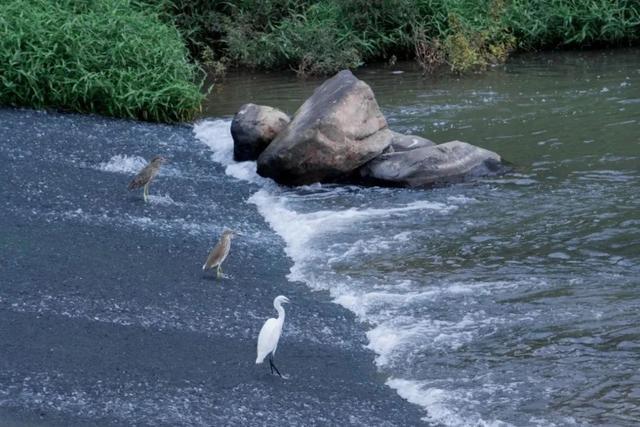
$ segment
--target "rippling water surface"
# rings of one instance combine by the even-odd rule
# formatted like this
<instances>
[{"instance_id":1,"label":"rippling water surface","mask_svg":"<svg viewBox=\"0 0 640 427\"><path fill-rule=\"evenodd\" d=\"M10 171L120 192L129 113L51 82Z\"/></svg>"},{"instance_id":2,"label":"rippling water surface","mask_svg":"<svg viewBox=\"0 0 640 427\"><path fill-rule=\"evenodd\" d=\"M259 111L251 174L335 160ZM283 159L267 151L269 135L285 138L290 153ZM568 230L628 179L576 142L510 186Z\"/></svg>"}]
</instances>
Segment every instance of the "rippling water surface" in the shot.
<instances>
[{"instance_id":1,"label":"rippling water surface","mask_svg":"<svg viewBox=\"0 0 640 427\"><path fill-rule=\"evenodd\" d=\"M276 75L236 75L216 87L207 113L218 119L206 119L195 126L196 135L214 150L217 161L227 166L227 174L260 185L250 199L272 228L284 239L288 256L295 261L288 278L329 293L332 299L357 314L380 370L389 376L387 384L408 400L423 407L428 420L447 425L637 425L640 416L640 50L625 50L612 52L566 53L521 57L480 76L425 78L409 66L392 69L366 69L356 74L371 85L392 129L424 136L439 142L460 139L496 151L516 165L516 172L503 177L427 191L316 185L292 190L280 188L256 176L254 163L234 164L230 159L229 116L247 101L279 107L292 114L318 83Z\"/></svg>"}]
</instances>

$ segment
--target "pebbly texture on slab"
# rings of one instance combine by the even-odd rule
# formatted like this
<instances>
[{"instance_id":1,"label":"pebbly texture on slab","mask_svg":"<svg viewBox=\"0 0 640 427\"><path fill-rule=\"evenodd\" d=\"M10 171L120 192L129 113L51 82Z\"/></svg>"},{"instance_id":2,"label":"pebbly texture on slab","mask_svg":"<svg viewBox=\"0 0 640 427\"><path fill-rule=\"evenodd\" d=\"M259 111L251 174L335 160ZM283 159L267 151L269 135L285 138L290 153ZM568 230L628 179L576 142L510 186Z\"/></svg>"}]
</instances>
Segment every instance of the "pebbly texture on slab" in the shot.
<instances>
[{"instance_id":1,"label":"pebbly texture on slab","mask_svg":"<svg viewBox=\"0 0 640 427\"><path fill-rule=\"evenodd\" d=\"M287 185L302 185L317 182L332 182L344 180L358 168L380 154L391 144L392 134L369 86L357 78L349 70L343 70L317 88L312 96L299 108L291 122L272 142L258 158L257 170L260 175L274 179L276 182Z\"/></svg>"},{"instance_id":2,"label":"pebbly texture on slab","mask_svg":"<svg viewBox=\"0 0 640 427\"><path fill-rule=\"evenodd\" d=\"M496 174L502 172L504 169L501 163L501 158L497 153L460 141L451 141L446 143L433 146L398 152L385 153L376 158L360 169L360 175L364 183L395 186L426 187L438 184L445 184L463 181L469 177Z\"/></svg>"},{"instance_id":3,"label":"pebbly texture on slab","mask_svg":"<svg viewBox=\"0 0 640 427\"><path fill-rule=\"evenodd\" d=\"M263 106L249 103L243 105L234 117L231 126L231 132L234 143L234 160L241 161L256 160L260 154L287 125L291 119L287 114L275 108L268 106Z\"/></svg>"}]
</instances>

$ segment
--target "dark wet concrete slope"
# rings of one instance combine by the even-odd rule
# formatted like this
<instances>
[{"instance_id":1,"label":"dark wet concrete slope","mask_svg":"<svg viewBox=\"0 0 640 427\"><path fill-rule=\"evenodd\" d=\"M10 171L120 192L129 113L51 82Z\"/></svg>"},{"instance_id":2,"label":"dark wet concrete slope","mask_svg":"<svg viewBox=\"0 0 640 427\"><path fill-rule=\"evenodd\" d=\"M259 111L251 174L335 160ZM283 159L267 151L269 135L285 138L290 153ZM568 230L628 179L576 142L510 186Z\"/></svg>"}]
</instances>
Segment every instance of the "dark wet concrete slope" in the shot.
<instances>
[{"instance_id":1,"label":"dark wet concrete slope","mask_svg":"<svg viewBox=\"0 0 640 427\"><path fill-rule=\"evenodd\" d=\"M222 168L211 160L209 149L194 138L190 127L156 125L86 116L0 109L0 327L0 424L28 426L239 425L420 425L420 411L384 385L386 378L376 372L371 351L366 350L363 331L349 312L329 302L329 297L285 280L290 266L281 241L246 200L256 188L226 176ZM287 307L287 321L276 361L289 380L270 376L267 365L255 365L255 339L264 320L275 315L271 300L282 293L296 303ZM234 228L245 234L233 241L231 254L224 267L230 277L219 282L200 271L206 255L224 226ZM141 192L129 193L126 188L136 166L158 153L172 159L151 187L152 202L143 204Z\"/></svg>"}]
</instances>

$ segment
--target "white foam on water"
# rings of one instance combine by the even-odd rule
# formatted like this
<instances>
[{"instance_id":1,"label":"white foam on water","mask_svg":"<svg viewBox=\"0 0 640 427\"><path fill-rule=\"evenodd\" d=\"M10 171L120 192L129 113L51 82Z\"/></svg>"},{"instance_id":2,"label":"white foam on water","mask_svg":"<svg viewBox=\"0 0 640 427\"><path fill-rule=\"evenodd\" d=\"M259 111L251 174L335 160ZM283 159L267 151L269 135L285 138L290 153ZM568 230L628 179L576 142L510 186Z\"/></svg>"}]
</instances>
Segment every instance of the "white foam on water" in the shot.
<instances>
[{"instance_id":1,"label":"white foam on water","mask_svg":"<svg viewBox=\"0 0 640 427\"><path fill-rule=\"evenodd\" d=\"M444 424L448 426L465 427L506 427L511 425L498 420L487 421L482 419L476 414L467 414L461 415L457 409L457 404L466 398L458 393L453 392L439 388L429 387L425 384L420 382L397 378L389 378L385 383L390 387L396 390L400 396L410 402L428 409L428 415L422 419L426 421Z\"/></svg>"},{"instance_id":2,"label":"white foam on water","mask_svg":"<svg viewBox=\"0 0 640 427\"><path fill-rule=\"evenodd\" d=\"M288 208L286 196L277 194L269 190L263 188L252 195L247 201L256 205L258 210L268 223L286 242L285 253L295 262L287 278L293 281L303 281L315 289L330 289L334 298L341 295L336 289L315 280L308 264L316 258L320 258L326 263L326 253L319 249L313 250L313 244L316 238L324 234L337 232L358 223L379 218L389 217L410 213L414 211L431 211L446 212L456 207L426 200L413 202L404 205L386 209L374 208L359 209L353 208L342 210L323 210L306 213L300 213Z\"/></svg>"},{"instance_id":3,"label":"white foam on water","mask_svg":"<svg viewBox=\"0 0 640 427\"><path fill-rule=\"evenodd\" d=\"M212 160L223 165L227 165L233 162L233 140L230 131L230 120L206 120L196 123L193 130L196 137L210 148L213 153Z\"/></svg>"},{"instance_id":4,"label":"white foam on water","mask_svg":"<svg viewBox=\"0 0 640 427\"><path fill-rule=\"evenodd\" d=\"M383 309L395 309L403 307L409 304L419 304L428 301L435 300L440 292L439 290L433 289L426 291L410 291L399 293L397 285L389 285L387 290L356 293L355 291L351 292L346 292L335 299L335 302L355 313L361 318L369 321L368 317L368 313L375 310L378 322L389 319L379 312ZM395 318L395 314L389 311L390 318Z\"/></svg>"},{"instance_id":5,"label":"white foam on water","mask_svg":"<svg viewBox=\"0 0 640 427\"><path fill-rule=\"evenodd\" d=\"M401 314L406 307L437 299L444 295L479 292L466 284L455 284L449 287L426 286L400 278L388 284L378 281L364 282L339 273L332 267L337 263L366 255L384 254L410 242L414 230L392 234L386 237L366 238L367 234L348 242L335 242L333 238L368 224L390 220L409 215L446 214L477 200L463 196L449 196L445 202L427 201L428 193L424 193L425 200L415 200L385 208L369 207L309 211L295 210L300 205L306 209L306 201L314 202L337 197L344 192L344 188L324 188L320 185L309 186L296 192L280 188L270 180L258 177L255 172L255 162L235 163L232 158L233 142L229 131L230 121L226 120L203 121L194 127L195 135L213 150L212 159L225 166L227 175L250 182L261 184L261 188L249 198L248 202L254 204L270 226L286 242L285 253L294 261L287 279L303 282L313 289L329 291L333 301L355 313L360 320L373 326L366 334L369 341L368 347L377 354L376 364L383 369L391 365L394 359L425 347L448 349L458 348L474 339L480 328L499 320L487 319L482 311L469 313L458 321L447 321ZM426 409L428 413L427 419L453 426L471 425L504 426L502 422L487 422L476 416L472 419L458 415L461 399L452 392L434 388L425 388L423 383L411 380L390 379L387 384L405 399Z\"/></svg>"},{"instance_id":6,"label":"white foam on water","mask_svg":"<svg viewBox=\"0 0 640 427\"><path fill-rule=\"evenodd\" d=\"M113 155L109 161L100 163L98 167L101 170L108 172L112 172L130 174L134 174L138 172L147 165L148 161L141 156Z\"/></svg>"},{"instance_id":7,"label":"white foam on water","mask_svg":"<svg viewBox=\"0 0 640 427\"><path fill-rule=\"evenodd\" d=\"M148 198L149 202L153 204L166 206L171 205L181 206L185 204L174 201L169 194L159 195L161 194L157 194L155 195L149 195Z\"/></svg>"},{"instance_id":8,"label":"white foam on water","mask_svg":"<svg viewBox=\"0 0 640 427\"><path fill-rule=\"evenodd\" d=\"M389 242L376 240L377 239L360 239L351 245L345 252L333 257L329 258L328 262L331 264L351 259L355 255L374 254L389 250L390 246Z\"/></svg>"},{"instance_id":9,"label":"white foam on water","mask_svg":"<svg viewBox=\"0 0 640 427\"><path fill-rule=\"evenodd\" d=\"M392 237L394 238L393 239L398 241L405 242L410 240L410 237L412 233L413 232L407 231L404 232L401 232Z\"/></svg>"},{"instance_id":10,"label":"white foam on water","mask_svg":"<svg viewBox=\"0 0 640 427\"><path fill-rule=\"evenodd\" d=\"M99 163L95 168L95 169L106 172L120 173L133 176L146 166L150 161L141 156L133 155L119 154L111 157L108 161ZM184 178L186 176L174 165L169 164L163 166L160 171L160 176L167 176Z\"/></svg>"},{"instance_id":11,"label":"white foam on water","mask_svg":"<svg viewBox=\"0 0 640 427\"><path fill-rule=\"evenodd\" d=\"M199 122L194 125L194 132L196 137L210 148L213 153L212 160L226 167L225 172L228 175L240 180L266 185L270 181L259 176L256 171L256 163L251 161L241 162L235 162L233 159L233 140L230 131L231 120L219 120L206 120Z\"/></svg>"},{"instance_id":12,"label":"white foam on water","mask_svg":"<svg viewBox=\"0 0 640 427\"><path fill-rule=\"evenodd\" d=\"M376 314L372 316L365 312L364 318L370 321L375 319L377 325L366 333L369 343L367 347L377 353L376 364L381 367L393 366L395 362L401 362L409 354L419 353L425 351L444 351L455 350L473 341L482 333L489 333L495 330L495 326L506 321L502 319L488 318L483 311L470 312L458 321L445 321L427 317L419 318L399 314L404 306L399 306L388 315L380 316L378 311L369 310ZM371 307L364 304L365 310Z\"/></svg>"}]
</instances>

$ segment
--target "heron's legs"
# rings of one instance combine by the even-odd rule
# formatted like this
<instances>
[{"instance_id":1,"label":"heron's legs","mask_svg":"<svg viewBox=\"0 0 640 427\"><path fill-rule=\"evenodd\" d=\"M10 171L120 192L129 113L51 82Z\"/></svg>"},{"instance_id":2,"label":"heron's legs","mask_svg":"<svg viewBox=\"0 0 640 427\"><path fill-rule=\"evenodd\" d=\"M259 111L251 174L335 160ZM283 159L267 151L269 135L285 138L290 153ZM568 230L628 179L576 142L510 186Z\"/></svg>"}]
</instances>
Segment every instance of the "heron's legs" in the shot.
<instances>
[{"instance_id":1,"label":"heron's legs","mask_svg":"<svg viewBox=\"0 0 640 427\"><path fill-rule=\"evenodd\" d=\"M144 185L144 194L143 192L144 201L147 202L148 198L148 191L149 183L148 183Z\"/></svg>"},{"instance_id":2,"label":"heron's legs","mask_svg":"<svg viewBox=\"0 0 640 427\"><path fill-rule=\"evenodd\" d=\"M222 269L220 263L217 267L217 270L216 277L219 278L222 276Z\"/></svg>"},{"instance_id":3,"label":"heron's legs","mask_svg":"<svg viewBox=\"0 0 640 427\"><path fill-rule=\"evenodd\" d=\"M269 358L269 359L271 371L272 375L274 370L275 370L277 374L281 377L283 376L281 374L273 362L272 356L270 353Z\"/></svg>"}]
</instances>

